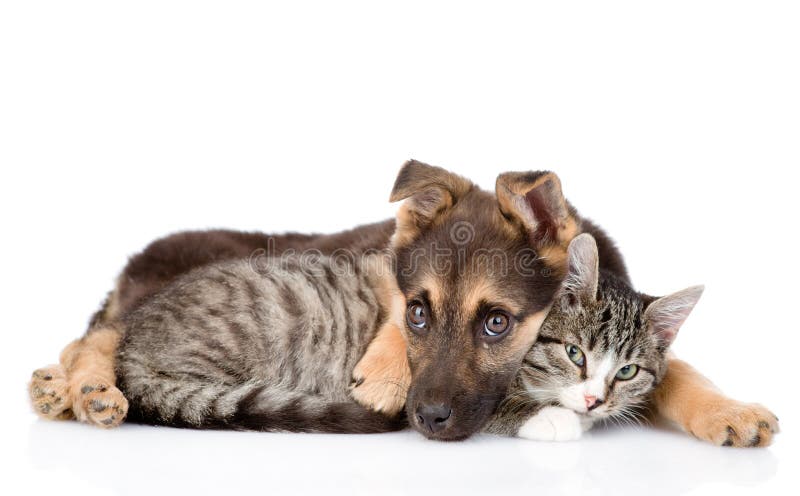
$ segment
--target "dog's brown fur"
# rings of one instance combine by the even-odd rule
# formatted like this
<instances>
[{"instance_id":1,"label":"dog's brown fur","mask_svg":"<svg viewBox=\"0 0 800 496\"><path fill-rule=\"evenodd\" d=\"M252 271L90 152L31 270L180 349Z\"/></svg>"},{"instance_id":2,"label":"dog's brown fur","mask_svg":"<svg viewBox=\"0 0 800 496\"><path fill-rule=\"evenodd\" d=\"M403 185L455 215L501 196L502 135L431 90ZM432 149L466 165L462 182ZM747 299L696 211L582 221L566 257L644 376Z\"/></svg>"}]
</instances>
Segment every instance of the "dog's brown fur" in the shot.
<instances>
[{"instance_id":1,"label":"dog's brown fur","mask_svg":"<svg viewBox=\"0 0 800 496\"><path fill-rule=\"evenodd\" d=\"M113 360L120 338L120 334L116 327L109 326L94 329L81 339L72 343L62 352L61 363L68 376L69 398L73 413L77 419L101 427L115 427L123 421L127 412L128 402L116 386L115 365Z\"/></svg>"},{"instance_id":2,"label":"dog's brown fur","mask_svg":"<svg viewBox=\"0 0 800 496\"><path fill-rule=\"evenodd\" d=\"M353 386L351 393L354 399L363 405L377 411L392 415L399 413L405 405L406 395L411 382L411 374L406 351L407 344L403 331L406 303L402 293L398 287L390 266L372 267L372 270L383 277L376 278L381 284L376 290L377 297L388 314L385 322L381 327L353 371Z\"/></svg>"},{"instance_id":3,"label":"dog's brown fur","mask_svg":"<svg viewBox=\"0 0 800 496\"><path fill-rule=\"evenodd\" d=\"M673 357L669 360L667 375L655 392L654 398L657 411L665 417L675 422L686 431L699 438L717 445L741 447L761 447L771 445L773 436L780 430L777 417L761 405L742 403L729 398L720 393L715 386L687 363Z\"/></svg>"},{"instance_id":4,"label":"dog's brown fur","mask_svg":"<svg viewBox=\"0 0 800 496\"><path fill-rule=\"evenodd\" d=\"M467 180L442 169L411 161L401 169L391 196L392 201L404 200L391 246L396 257L398 285L409 302L424 306L431 325L423 332L416 332L407 325L405 329L412 378L405 409L413 427L432 438L449 440L463 438L479 430L505 393L525 354L533 344L566 267L565 227L577 222L562 196L557 177L551 173L508 174L499 176L496 189L507 200L501 205L495 195L481 190ZM490 312L499 310L514 318L516 329L505 338L484 339L481 326ZM446 412L446 419L434 426L424 420L425 413L433 408ZM541 257L544 251L564 253L560 256ZM528 266L518 265L525 255Z\"/></svg>"},{"instance_id":5,"label":"dog's brown fur","mask_svg":"<svg viewBox=\"0 0 800 496\"><path fill-rule=\"evenodd\" d=\"M401 411L405 405L407 392L411 382L411 373L406 351L407 343L400 326L390 323L381 328L369 346L353 372L354 386L351 393L356 401L377 411L393 415Z\"/></svg>"},{"instance_id":6,"label":"dog's brown fur","mask_svg":"<svg viewBox=\"0 0 800 496\"><path fill-rule=\"evenodd\" d=\"M70 345L62 355L62 364L35 371L30 390L36 412L47 419L77 418L106 428L121 422L128 405L114 385L114 351L119 337L114 321L178 276L196 267L222 260L250 257L262 250L272 255L312 248L326 254L345 247L355 253L391 245L400 258L436 239L447 246L448 229L465 218L474 223L476 236L489 246L497 246L498 238L522 240L537 251L541 267L551 274L554 288L564 271L566 245L579 232L589 232L597 239L602 267L628 280L623 261L610 239L592 223L582 220L562 196L558 178L552 173L512 173L499 176L495 197L477 189L469 181L442 170L411 161L403 167L392 194L392 200L407 199L395 220L369 225L333 235L279 235L217 231L180 233L154 242L128 263L103 310L96 315L86 336ZM360 385L353 395L365 404L387 411L397 409L397 391L406 385L413 370L425 380L429 390L441 393L441 376L458 377L463 388L502 390L503 377L516 371L517 362L532 343L547 311L552 290L540 286L523 289L527 296L528 311L506 343L481 356L486 344L471 345L465 333L441 333L437 345L415 343L408 330L390 326L383 328L355 372ZM777 419L760 406L740 404L721 395L698 372L682 362L673 359L667 378L656 392L657 410L699 438L719 444L767 446L777 428ZM424 289L431 298L435 313L450 314L462 325L450 324L449 329L461 329L480 301L503 302L511 311L520 312L519 300L507 292L520 288L508 280L501 285L486 266L478 266L472 276L457 282L422 270L412 277L397 277L407 298ZM458 349L453 366L437 373L435 363L441 368L441 349ZM457 438L476 430L474 425L445 438ZM495 404L492 394L476 399L477 403ZM407 344L412 363L410 369L403 351ZM457 301L461 308L448 308L447 300ZM380 387L391 383L395 388Z\"/></svg>"}]
</instances>

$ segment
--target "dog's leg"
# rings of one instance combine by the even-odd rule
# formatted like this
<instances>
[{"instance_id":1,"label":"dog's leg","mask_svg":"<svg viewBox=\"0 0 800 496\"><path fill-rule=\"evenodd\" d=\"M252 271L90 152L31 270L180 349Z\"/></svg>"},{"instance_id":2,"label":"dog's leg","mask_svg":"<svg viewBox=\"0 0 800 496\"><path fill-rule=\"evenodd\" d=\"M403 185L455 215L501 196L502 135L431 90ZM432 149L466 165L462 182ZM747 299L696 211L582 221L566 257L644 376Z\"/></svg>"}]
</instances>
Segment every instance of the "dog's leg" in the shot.
<instances>
[{"instance_id":1,"label":"dog's leg","mask_svg":"<svg viewBox=\"0 0 800 496\"><path fill-rule=\"evenodd\" d=\"M672 357L668 363L668 371L662 383L657 387L654 395L655 405L658 413L681 426L684 430L698 438L720 446L754 447L768 446L772 441L773 435L779 431L778 419L775 415L761 405L742 403L725 396L707 379L687 363Z\"/></svg>"},{"instance_id":2,"label":"dog's leg","mask_svg":"<svg viewBox=\"0 0 800 496\"><path fill-rule=\"evenodd\" d=\"M78 420L105 428L118 426L125 418L128 408L128 402L115 384L116 380L114 360L120 337L120 331L112 326L104 326L90 330L83 338L73 342L62 352L61 359L62 368L66 371L68 390L72 411Z\"/></svg>"},{"instance_id":3,"label":"dog's leg","mask_svg":"<svg viewBox=\"0 0 800 496\"><path fill-rule=\"evenodd\" d=\"M355 400L365 407L391 415L395 414L401 411L404 405L411 380L411 373L407 358L406 343L405 338L396 324L392 323L386 323L381 327L368 347L366 352L354 369L353 378L354 383L351 392Z\"/></svg>"}]
</instances>

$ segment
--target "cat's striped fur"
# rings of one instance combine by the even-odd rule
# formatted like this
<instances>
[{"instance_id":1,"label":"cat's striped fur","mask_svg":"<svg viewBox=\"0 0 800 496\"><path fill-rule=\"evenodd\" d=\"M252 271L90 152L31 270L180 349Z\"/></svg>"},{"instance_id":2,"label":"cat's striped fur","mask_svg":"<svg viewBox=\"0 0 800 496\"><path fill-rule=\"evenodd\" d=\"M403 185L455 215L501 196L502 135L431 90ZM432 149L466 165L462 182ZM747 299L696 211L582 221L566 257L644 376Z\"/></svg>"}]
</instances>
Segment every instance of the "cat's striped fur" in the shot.
<instances>
[{"instance_id":1,"label":"cat's striped fur","mask_svg":"<svg viewBox=\"0 0 800 496\"><path fill-rule=\"evenodd\" d=\"M203 428L337 432L382 432L405 426L402 417L389 417L355 404L349 393L353 369L381 325L392 317L384 296L385 280L394 276L379 261L381 256L373 254L356 262L319 257L312 260L290 257L270 260L256 267L246 259L203 267L181 277L123 319L123 337L118 350L117 371L120 387L130 403L129 419L146 423Z\"/></svg>"}]
</instances>

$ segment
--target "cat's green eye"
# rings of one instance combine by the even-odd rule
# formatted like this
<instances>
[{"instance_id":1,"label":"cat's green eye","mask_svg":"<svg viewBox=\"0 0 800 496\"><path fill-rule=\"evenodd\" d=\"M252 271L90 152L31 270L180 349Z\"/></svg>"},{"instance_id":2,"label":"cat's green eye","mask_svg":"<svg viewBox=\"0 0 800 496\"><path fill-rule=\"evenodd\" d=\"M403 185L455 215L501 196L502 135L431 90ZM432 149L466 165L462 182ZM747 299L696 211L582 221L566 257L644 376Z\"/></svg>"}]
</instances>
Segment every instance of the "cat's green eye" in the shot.
<instances>
[{"instance_id":1,"label":"cat's green eye","mask_svg":"<svg viewBox=\"0 0 800 496\"><path fill-rule=\"evenodd\" d=\"M585 356L581 349L575 345L571 344L567 344L565 347L567 354L571 361L577 365L577 366L582 367L585 365Z\"/></svg>"},{"instance_id":2,"label":"cat's green eye","mask_svg":"<svg viewBox=\"0 0 800 496\"><path fill-rule=\"evenodd\" d=\"M629 364L619 369L616 375L616 379L624 381L633 379L637 374L639 369L637 365L633 364Z\"/></svg>"}]
</instances>

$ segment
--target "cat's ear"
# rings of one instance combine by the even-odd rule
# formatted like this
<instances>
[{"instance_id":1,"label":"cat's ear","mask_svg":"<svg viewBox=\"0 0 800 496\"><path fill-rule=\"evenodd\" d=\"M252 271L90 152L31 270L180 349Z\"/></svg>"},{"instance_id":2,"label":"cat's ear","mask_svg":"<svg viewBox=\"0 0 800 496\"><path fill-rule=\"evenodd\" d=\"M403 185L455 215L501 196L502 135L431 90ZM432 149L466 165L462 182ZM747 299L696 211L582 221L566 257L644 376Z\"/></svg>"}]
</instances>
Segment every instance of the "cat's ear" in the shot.
<instances>
[{"instance_id":1,"label":"cat's ear","mask_svg":"<svg viewBox=\"0 0 800 496\"><path fill-rule=\"evenodd\" d=\"M475 187L473 183L466 179L441 168L433 166L414 160L410 160L403 165L396 179L390 198L391 202L406 200L398 211L396 221L396 230L392 240L392 245L396 247L410 243L424 229L428 226L440 215L455 204L459 199Z\"/></svg>"},{"instance_id":2,"label":"cat's ear","mask_svg":"<svg viewBox=\"0 0 800 496\"><path fill-rule=\"evenodd\" d=\"M584 233L574 238L569 244L567 260L567 275L562 283L559 295L563 302L568 305L574 305L580 302L596 302L599 279L599 259L596 241L590 234Z\"/></svg>"},{"instance_id":3,"label":"cat's ear","mask_svg":"<svg viewBox=\"0 0 800 496\"><path fill-rule=\"evenodd\" d=\"M679 330L699 300L704 290L704 286L694 286L672 294L656 299L648 305L644 313L644 321L649 330L656 335L664 348L670 347Z\"/></svg>"}]
</instances>

